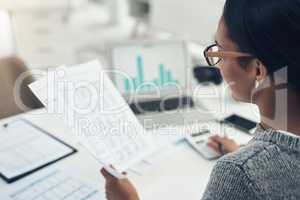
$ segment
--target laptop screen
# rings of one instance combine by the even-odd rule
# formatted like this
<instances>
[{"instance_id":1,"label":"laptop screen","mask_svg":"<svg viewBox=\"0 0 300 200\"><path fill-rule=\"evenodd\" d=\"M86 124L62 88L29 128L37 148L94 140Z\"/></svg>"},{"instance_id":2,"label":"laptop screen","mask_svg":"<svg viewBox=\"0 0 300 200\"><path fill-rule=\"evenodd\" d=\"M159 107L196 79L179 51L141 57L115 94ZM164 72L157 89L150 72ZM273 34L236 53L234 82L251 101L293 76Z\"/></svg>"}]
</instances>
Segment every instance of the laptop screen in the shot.
<instances>
[{"instance_id":1,"label":"laptop screen","mask_svg":"<svg viewBox=\"0 0 300 200\"><path fill-rule=\"evenodd\" d=\"M115 71L114 76L115 83L120 92L125 95L136 93L152 93L158 90L168 90L186 87L187 62L187 53L185 43L181 41L163 41L159 42L151 42L131 43L114 47L112 51L112 63Z\"/></svg>"}]
</instances>

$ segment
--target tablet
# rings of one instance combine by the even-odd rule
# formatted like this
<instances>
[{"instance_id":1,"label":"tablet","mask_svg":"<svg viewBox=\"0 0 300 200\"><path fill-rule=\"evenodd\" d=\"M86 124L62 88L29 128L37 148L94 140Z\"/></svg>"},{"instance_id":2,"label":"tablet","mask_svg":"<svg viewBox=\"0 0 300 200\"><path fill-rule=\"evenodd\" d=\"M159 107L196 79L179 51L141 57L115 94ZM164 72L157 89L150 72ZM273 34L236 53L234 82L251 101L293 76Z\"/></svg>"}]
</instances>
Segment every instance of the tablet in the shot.
<instances>
[{"instance_id":1,"label":"tablet","mask_svg":"<svg viewBox=\"0 0 300 200\"><path fill-rule=\"evenodd\" d=\"M60 140L49 133L36 126L30 122L22 119L2 125L0 128L0 177L8 183L12 183L54 163L77 152L77 150L69 145Z\"/></svg>"}]
</instances>

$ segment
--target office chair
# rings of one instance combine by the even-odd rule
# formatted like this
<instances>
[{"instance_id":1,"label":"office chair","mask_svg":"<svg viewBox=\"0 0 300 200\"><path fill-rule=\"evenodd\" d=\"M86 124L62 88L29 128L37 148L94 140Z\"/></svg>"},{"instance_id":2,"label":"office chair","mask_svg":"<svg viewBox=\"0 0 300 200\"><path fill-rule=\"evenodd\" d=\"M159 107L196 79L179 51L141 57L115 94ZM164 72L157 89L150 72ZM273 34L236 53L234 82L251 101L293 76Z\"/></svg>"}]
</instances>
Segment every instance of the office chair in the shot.
<instances>
[{"instance_id":1,"label":"office chair","mask_svg":"<svg viewBox=\"0 0 300 200\"><path fill-rule=\"evenodd\" d=\"M16 82L20 76L25 72L29 72L23 61L15 57L7 57L0 60L0 88L1 86L0 93L0 119L15 115L21 113L34 109L40 108L43 106L40 102L33 94L27 85L34 81L32 75L27 75L23 80L19 86L19 90L15 92L16 88Z\"/></svg>"}]
</instances>

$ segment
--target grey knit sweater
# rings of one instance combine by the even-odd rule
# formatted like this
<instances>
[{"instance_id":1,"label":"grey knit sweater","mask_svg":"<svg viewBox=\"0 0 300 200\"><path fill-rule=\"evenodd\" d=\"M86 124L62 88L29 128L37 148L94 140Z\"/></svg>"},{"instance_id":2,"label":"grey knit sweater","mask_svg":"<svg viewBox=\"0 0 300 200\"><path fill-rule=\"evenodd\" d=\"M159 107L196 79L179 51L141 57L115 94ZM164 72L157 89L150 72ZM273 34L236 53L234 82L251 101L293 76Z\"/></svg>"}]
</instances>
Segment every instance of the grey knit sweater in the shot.
<instances>
[{"instance_id":1,"label":"grey knit sweater","mask_svg":"<svg viewBox=\"0 0 300 200\"><path fill-rule=\"evenodd\" d=\"M286 199L291 200L300 200L300 138L293 137L270 129L265 131L258 127L254 139L248 144L237 152L225 156L218 161L211 175L211 179L202 198L204 200L238 199L247 200L282 200Z\"/></svg>"}]
</instances>

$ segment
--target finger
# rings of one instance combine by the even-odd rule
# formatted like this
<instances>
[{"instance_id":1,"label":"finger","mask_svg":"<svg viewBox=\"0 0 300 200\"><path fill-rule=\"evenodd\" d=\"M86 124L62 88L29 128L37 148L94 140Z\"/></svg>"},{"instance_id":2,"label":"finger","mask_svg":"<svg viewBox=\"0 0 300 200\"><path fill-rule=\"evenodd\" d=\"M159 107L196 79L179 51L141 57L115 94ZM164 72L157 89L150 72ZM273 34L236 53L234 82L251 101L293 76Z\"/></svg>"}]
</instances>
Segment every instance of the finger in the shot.
<instances>
[{"instance_id":1,"label":"finger","mask_svg":"<svg viewBox=\"0 0 300 200\"><path fill-rule=\"evenodd\" d=\"M101 170L101 173L105 179L110 181L115 180L117 180L117 178L116 178L108 172L107 173L107 169L106 171L103 167Z\"/></svg>"},{"instance_id":2,"label":"finger","mask_svg":"<svg viewBox=\"0 0 300 200\"><path fill-rule=\"evenodd\" d=\"M111 190L109 186L106 186L105 189L105 194L107 195L111 193Z\"/></svg>"},{"instance_id":3,"label":"finger","mask_svg":"<svg viewBox=\"0 0 300 200\"><path fill-rule=\"evenodd\" d=\"M215 140L209 140L207 143L208 146L212 147L216 147L217 148L220 144L219 143L214 141Z\"/></svg>"},{"instance_id":4,"label":"finger","mask_svg":"<svg viewBox=\"0 0 300 200\"><path fill-rule=\"evenodd\" d=\"M105 195L107 200L112 200L113 199L112 194L113 196L112 192L106 192Z\"/></svg>"},{"instance_id":5,"label":"finger","mask_svg":"<svg viewBox=\"0 0 300 200\"><path fill-rule=\"evenodd\" d=\"M224 143L224 139L226 139L219 136L220 135L216 135L209 138L209 139L217 143L223 144Z\"/></svg>"},{"instance_id":6,"label":"finger","mask_svg":"<svg viewBox=\"0 0 300 200\"><path fill-rule=\"evenodd\" d=\"M214 135L210 137L209 138L209 139L216 140L218 140L220 136L218 135Z\"/></svg>"},{"instance_id":7,"label":"finger","mask_svg":"<svg viewBox=\"0 0 300 200\"><path fill-rule=\"evenodd\" d=\"M107 199L107 200L111 200L116 199L112 197L116 194L117 191L118 193L118 189L117 189L113 186L108 187L110 188L106 188L106 192L105 192Z\"/></svg>"},{"instance_id":8,"label":"finger","mask_svg":"<svg viewBox=\"0 0 300 200\"><path fill-rule=\"evenodd\" d=\"M211 141L212 142L208 142L207 145L217 152L220 153L220 148L218 147L220 147L219 143L218 143Z\"/></svg>"}]
</instances>

